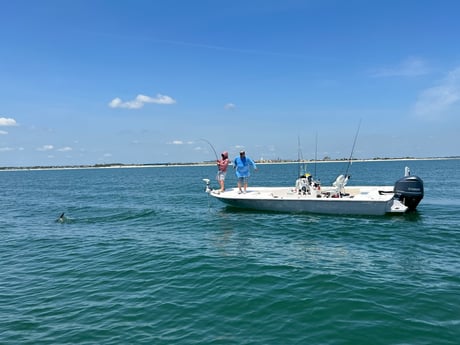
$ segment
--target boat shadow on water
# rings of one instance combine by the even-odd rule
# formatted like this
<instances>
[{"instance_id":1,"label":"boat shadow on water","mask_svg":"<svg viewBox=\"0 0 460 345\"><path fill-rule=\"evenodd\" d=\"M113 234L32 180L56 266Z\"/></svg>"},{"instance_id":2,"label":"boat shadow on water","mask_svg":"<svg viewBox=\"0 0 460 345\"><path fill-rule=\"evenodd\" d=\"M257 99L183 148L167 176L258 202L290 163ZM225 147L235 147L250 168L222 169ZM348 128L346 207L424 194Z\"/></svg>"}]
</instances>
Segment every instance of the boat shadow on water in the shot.
<instances>
[{"instance_id":1,"label":"boat shadow on water","mask_svg":"<svg viewBox=\"0 0 460 345\"><path fill-rule=\"evenodd\" d=\"M225 205L220 210L222 213L236 215L251 215L255 216L268 215L266 216L275 215L281 215L293 217L312 217L326 219L347 219L351 218L356 219L365 219L378 221L384 219L391 220L395 219L403 221L416 222L423 220L423 215L418 210L410 211L403 213L389 213L382 215L366 215L344 214L325 214L310 212L292 212L288 213L279 211L266 211L242 208L229 205Z\"/></svg>"}]
</instances>

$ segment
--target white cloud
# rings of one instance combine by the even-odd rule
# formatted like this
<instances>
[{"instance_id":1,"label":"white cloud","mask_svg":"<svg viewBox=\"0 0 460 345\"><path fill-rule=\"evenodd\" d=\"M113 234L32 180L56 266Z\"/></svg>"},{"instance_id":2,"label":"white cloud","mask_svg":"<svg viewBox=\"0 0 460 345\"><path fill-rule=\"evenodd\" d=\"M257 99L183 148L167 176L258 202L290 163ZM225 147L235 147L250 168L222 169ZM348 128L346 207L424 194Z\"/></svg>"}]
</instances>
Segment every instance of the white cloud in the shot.
<instances>
[{"instance_id":1,"label":"white cloud","mask_svg":"<svg viewBox=\"0 0 460 345\"><path fill-rule=\"evenodd\" d=\"M232 110L235 109L236 105L232 103L227 103L224 107L224 109L228 110Z\"/></svg>"},{"instance_id":2,"label":"white cloud","mask_svg":"<svg viewBox=\"0 0 460 345\"><path fill-rule=\"evenodd\" d=\"M178 140L174 140L169 142L168 142L165 144L172 145L193 145L194 143L194 141L188 141Z\"/></svg>"},{"instance_id":3,"label":"white cloud","mask_svg":"<svg viewBox=\"0 0 460 345\"><path fill-rule=\"evenodd\" d=\"M65 152L72 151L72 148L67 146L65 147L63 147L56 150L60 152Z\"/></svg>"},{"instance_id":4,"label":"white cloud","mask_svg":"<svg viewBox=\"0 0 460 345\"><path fill-rule=\"evenodd\" d=\"M122 107L122 100L120 98L116 98L114 99L109 103L109 107L114 108Z\"/></svg>"},{"instance_id":5,"label":"white cloud","mask_svg":"<svg viewBox=\"0 0 460 345\"><path fill-rule=\"evenodd\" d=\"M411 57L401 62L399 65L391 67L386 67L378 69L372 73L372 77L414 77L422 75L429 73L429 69L425 61L419 58Z\"/></svg>"},{"instance_id":6,"label":"white cloud","mask_svg":"<svg viewBox=\"0 0 460 345\"><path fill-rule=\"evenodd\" d=\"M6 131L0 130L0 135L6 135L9 133Z\"/></svg>"},{"instance_id":7,"label":"white cloud","mask_svg":"<svg viewBox=\"0 0 460 345\"><path fill-rule=\"evenodd\" d=\"M150 103L166 105L175 104L176 102L172 97L165 95L157 94L156 97L152 97L140 94L134 99L134 100L123 102L121 98L115 98L109 103L109 107L114 108L141 109L145 104Z\"/></svg>"},{"instance_id":8,"label":"white cloud","mask_svg":"<svg viewBox=\"0 0 460 345\"><path fill-rule=\"evenodd\" d=\"M12 151L15 149L8 147L0 147L0 152L5 152Z\"/></svg>"},{"instance_id":9,"label":"white cloud","mask_svg":"<svg viewBox=\"0 0 460 345\"><path fill-rule=\"evenodd\" d=\"M429 119L439 118L439 117L448 115L454 107L460 104L460 67L449 72L445 78L436 85L421 92L415 105L414 110L416 115L422 118Z\"/></svg>"},{"instance_id":10,"label":"white cloud","mask_svg":"<svg viewBox=\"0 0 460 345\"><path fill-rule=\"evenodd\" d=\"M49 151L54 149L54 146L52 145L44 145L36 149L38 151Z\"/></svg>"},{"instance_id":11,"label":"white cloud","mask_svg":"<svg viewBox=\"0 0 460 345\"><path fill-rule=\"evenodd\" d=\"M12 118L10 118L0 117L0 126L16 126L17 124L16 120Z\"/></svg>"}]
</instances>

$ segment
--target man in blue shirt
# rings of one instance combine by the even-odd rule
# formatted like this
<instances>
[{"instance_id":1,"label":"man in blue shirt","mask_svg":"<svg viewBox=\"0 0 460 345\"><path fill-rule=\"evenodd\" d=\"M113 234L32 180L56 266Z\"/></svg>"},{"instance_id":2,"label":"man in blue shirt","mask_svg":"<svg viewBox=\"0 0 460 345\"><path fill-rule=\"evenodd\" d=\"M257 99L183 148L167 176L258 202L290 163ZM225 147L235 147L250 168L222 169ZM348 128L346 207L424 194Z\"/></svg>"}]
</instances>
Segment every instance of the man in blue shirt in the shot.
<instances>
[{"instance_id":1,"label":"man in blue shirt","mask_svg":"<svg viewBox=\"0 0 460 345\"><path fill-rule=\"evenodd\" d=\"M248 179L250 175L250 170L249 166L251 165L256 171L257 169L256 165L253 160L245 155L245 151L240 151L240 155L234 159L233 164L236 171L236 176L238 180L238 185L239 193L246 193L248 183ZM242 189L243 186L243 191Z\"/></svg>"}]
</instances>

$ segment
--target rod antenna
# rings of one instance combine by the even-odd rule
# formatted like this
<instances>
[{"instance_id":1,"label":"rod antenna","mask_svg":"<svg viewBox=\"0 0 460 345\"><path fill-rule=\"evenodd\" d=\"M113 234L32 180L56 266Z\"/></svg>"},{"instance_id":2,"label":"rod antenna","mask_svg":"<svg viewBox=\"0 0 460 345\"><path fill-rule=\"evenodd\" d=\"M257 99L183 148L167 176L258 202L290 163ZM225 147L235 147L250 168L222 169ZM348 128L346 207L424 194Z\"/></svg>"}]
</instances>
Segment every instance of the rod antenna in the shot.
<instances>
[{"instance_id":1,"label":"rod antenna","mask_svg":"<svg viewBox=\"0 0 460 345\"><path fill-rule=\"evenodd\" d=\"M348 172L351 164L357 139L359 132L361 124L361 119L360 119L357 130L355 135L353 144L352 148L348 162L345 174L345 178L346 177L348 176Z\"/></svg>"},{"instance_id":2,"label":"rod antenna","mask_svg":"<svg viewBox=\"0 0 460 345\"><path fill-rule=\"evenodd\" d=\"M316 131L315 140L315 156L314 173L314 178L316 178L317 174L317 157L318 141L318 134Z\"/></svg>"}]
</instances>

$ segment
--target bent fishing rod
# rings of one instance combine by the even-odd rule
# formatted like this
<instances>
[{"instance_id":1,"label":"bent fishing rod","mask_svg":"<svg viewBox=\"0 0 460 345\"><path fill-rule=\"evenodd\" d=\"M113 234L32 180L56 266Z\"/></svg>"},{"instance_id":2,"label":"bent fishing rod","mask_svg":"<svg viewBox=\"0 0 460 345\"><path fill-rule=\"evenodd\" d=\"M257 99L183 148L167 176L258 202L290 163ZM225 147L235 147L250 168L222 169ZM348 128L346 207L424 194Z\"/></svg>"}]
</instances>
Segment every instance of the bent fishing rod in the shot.
<instances>
[{"instance_id":1,"label":"bent fishing rod","mask_svg":"<svg viewBox=\"0 0 460 345\"><path fill-rule=\"evenodd\" d=\"M211 143L212 142L210 142L207 140L203 138L198 139L201 140L205 142L210 146L214 153L217 161L218 159L219 161L219 158L216 151Z\"/></svg>"}]
</instances>

